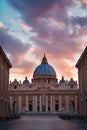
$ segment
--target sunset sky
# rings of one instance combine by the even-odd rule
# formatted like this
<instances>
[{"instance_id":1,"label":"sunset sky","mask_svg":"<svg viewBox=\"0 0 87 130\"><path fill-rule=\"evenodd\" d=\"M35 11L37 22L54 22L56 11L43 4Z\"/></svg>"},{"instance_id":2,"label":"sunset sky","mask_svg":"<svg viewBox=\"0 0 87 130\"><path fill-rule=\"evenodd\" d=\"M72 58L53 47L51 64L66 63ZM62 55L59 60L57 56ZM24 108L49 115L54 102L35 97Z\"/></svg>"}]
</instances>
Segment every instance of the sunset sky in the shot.
<instances>
[{"instance_id":1,"label":"sunset sky","mask_svg":"<svg viewBox=\"0 0 87 130\"><path fill-rule=\"evenodd\" d=\"M87 44L87 0L0 0L0 44L5 52L9 58L13 66L10 72L10 80L13 80L12 81L16 78L23 81L26 75L30 81L32 79L33 73L35 69L41 62L42 58L44 54L45 53L48 60L48 63L53 66L56 72L58 80L59 79L60 80L62 76L64 76L66 80L71 78L72 76L76 81L78 76L77 74L77 70L75 67L75 65L82 52L85 48Z\"/></svg>"}]
</instances>

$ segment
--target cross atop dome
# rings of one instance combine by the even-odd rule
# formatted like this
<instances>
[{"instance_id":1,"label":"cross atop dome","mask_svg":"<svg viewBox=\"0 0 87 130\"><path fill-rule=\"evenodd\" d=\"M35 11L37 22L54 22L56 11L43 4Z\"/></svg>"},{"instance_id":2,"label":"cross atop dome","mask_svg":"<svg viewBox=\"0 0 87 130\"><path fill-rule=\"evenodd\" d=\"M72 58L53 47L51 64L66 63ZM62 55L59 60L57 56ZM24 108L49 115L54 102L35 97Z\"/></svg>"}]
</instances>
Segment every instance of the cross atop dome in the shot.
<instances>
[{"instance_id":1,"label":"cross atop dome","mask_svg":"<svg viewBox=\"0 0 87 130\"><path fill-rule=\"evenodd\" d=\"M42 59L42 64L48 64L47 59L45 55L45 54L44 52L44 57Z\"/></svg>"}]
</instances>

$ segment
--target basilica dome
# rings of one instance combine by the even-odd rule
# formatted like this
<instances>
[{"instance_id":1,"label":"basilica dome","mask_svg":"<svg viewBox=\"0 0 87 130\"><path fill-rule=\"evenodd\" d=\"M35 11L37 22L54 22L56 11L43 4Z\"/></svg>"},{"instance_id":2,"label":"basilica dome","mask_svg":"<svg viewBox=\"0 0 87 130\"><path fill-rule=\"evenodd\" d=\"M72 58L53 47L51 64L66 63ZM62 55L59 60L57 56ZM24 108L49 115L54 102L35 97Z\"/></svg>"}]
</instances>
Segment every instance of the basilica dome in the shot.
<instances>
[{"instance_id":1,"label":"basilica dome","mask_svg":"<svg viewBox=\"0 0 87 130\"><path fill-rule=\"evenodd\" d=\"M34 72L33 75L33 77L42 76L49 76L50 77L51 76L56 77L56 73L54 69L51 65L48 64L47 59L45 56L45 53L44 56L42 60L42 63L38 66L37 67Z\"/></svg>"}]
</instances>

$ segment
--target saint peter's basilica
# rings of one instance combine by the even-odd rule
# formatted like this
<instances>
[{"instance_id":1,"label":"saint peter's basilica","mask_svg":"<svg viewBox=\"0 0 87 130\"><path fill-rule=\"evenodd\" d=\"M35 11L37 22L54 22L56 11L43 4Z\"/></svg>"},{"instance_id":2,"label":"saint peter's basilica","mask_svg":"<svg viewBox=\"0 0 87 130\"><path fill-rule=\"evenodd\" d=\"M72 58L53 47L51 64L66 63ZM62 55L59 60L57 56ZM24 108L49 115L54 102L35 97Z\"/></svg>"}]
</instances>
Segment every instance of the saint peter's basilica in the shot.
<instances>
[{"instance_id":1,"label":"saint peter's basilica","mask_svg":"<svg viewBox=\"0 0 87 130\"><path fill-rule=\"evenodd\" d=\"M13 113L15 112L24 113L31 113L29 112L38 113L36 112L40 113L44 112L47 113L66 112L66 113L69 112L77 113L78 109L78 91L77 82L72 79L72 78L69 80L65 80L63 76L59 82L58 81L55 70L54 69L48 62L46 57L45 54L40 65L38 65L34 71L32 81L31 79L31 84L26 76L25 80L22 82L18 82L16 78L12 83L11 81L8 89L9 97L9 111Z\"/></svg>"}]
</instances>

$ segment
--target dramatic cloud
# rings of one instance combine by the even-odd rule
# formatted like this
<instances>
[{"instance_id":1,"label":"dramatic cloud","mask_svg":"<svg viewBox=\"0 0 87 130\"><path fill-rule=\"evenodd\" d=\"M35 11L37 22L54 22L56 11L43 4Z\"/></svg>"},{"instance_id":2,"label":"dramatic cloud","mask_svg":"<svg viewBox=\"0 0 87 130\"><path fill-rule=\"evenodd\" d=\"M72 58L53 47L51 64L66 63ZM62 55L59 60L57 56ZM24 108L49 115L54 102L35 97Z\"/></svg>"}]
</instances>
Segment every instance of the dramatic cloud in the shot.
<instances>
[{"instance_id":1,"label":"dramatic cloud","mask_svg":"<svg viewBox=\"0 0 87 130\"><path fill-rule=\"evenodd\" d=\"M77 72L74 66L75 66L76 60L78 59L76 59L78 52L80 55L81 49L80 47L79 49L79 44L76 45L76 46L72 44L70 45L71 44L66 44L62 45L61 43L57 45L57 43L51 45L49 46L48 44L48 46L44 44L43 43L41 48L41 45L39 48L39 46L32 51L32 53L37 55L37 59L41 59L39 61L41 64L41 60L45 49L45 53L47 57L48 61L48 63L52 65L55 69L58 77L59 79L63 76L64 76L68 79L72 77L74 77L76 79L77 77L76 72Z\"/></svg>"},{"instance_id":2,"label":"dramatic cloud","mask_svg":"<svg viewBox=\"0 0 87 130\"><path fill-rule=\"evenodd\" d=\"M75 75L74 70L74 66L77 59L76 60L77 55L81 52L83 48L83 43L80 41L84 38L83 37L87 35L87 15L82 16L78 15L73 15L74 13L73 9L80 10L87 6L86 0L76 0L78 1L72 0L35 0L37 1L29 0L7 0L7 1L13 8L13 9L17 10L20 14L21 15L18 21L22 28L26 30L31 34L31 38L29 39L33 45L32 47L28 44L27 43L23 44L21 40L17 39L10 35L10 38L8 32L4 30L4 33L2 29L2 34L6 37L6 41L2 40L3 45L6 49L7 53L9 51L14 56L14 60L16 59L20 61L18 65L17 63L17 69L19 66L20 70L22 68L21 74L26 73L27 73L27 68L31 74L30 68L32 68L31 71L34 67L35 63L31 62L28 62L24 59L25 63L20 60L23 56L24 55L28 52L29 48L32 48L31 51L31 55L36 56L37 63L39 63L42 55L45 51L48 56L48 58L52 60L50 63L52 63L56 69L58 74L58 72L59 72L67 77L70 77ZM6 46L6 42L7 40L8 45L9 46ZM24 72L24 68L26 68L25 70Z\"/></svg>"},{"instance_id":3,"label":"dramatic cloud","mask_svg":"<svg viewBox=\"0 0 87 130\"><path fill-rule=\"evenodd\" d=\"M13 66L13 69L11 71L15 74L16 72L16 75L18 70L19 75L21 75L26 76L22 74L24 74L29 75L29 71L31 74L31 72L34 68L35 63L30 61L27 59L26 58L26 54L29 50L31 47L31 45L27 43L24 43L20 40L13 36L9 34L7 30L4 28L0 28L0 44L8 55L9 55L10 60Z\"/></svg>"},{"instance_id":4,"label":"dramatic cloud","mask_svg":"<svg viewBox=\"0 0 87 130\"><path fill-rule=\"evenodd\" d=\"M22 18L28 25L33 26L34 29L39 28L39 30L41 26L40 25L40 21L43 17L44 18L52 17L64 20L67 18L63 15L66 15L67 8L70 6L73 6L74 4L73 0L39 0L35 1L29 0L7 0L8 2L9 3L17 10L22 14Z\"/></svg>"},{"instance_id":5,"label":"dramatic cloud","mask_svg":"<svg viewBox=\"0 0 87 130\"><path fill-rule=\"evenodd\" d=\"M39 0L35 1L29 0L18 0L20 1L14 0L7 0L13 7L21 12L26 16L24 17L28 17L28 15L34 18L35 17L39 16L43 16L45 13L46 12L50 10L56 6L57 6L58 9L61 10L65 9L67 6L72 6L74 4L73 0L69 1L71 0Z\"/></svg>"},{"instance_id":6,"label":"dramatic cloud","mask_svg":"<svg viewBox=\"0 0 87 130\"><path fill-rule=\"evenodd\" d=\"M11 58L11 59L15 64L15 61L19 62L19 59L22 58L23 55L27 52L30 47L30 45L28 44L22 43L22 41L13 36L9 34L7 30L3 28L1 28L0 31L0 44L6 51L6 52L10 54Z\"/></svg>"},{"instance_id":7,"label":"dramatic cloud","mask_svg":"<svg viewBox=\"0 0 87 130\"><path fill-rule=\"evenodd\" d=\"M13 80L15 79L13 78L18 78L20 81L22 79L23 82L23 79L27 76L30 81L31 77L33 77L33 72L36 66L37 65L33 62L25 61L24 60L19 64L18 64L14 67L13 68L11 71L11 76L10 76L12 81Z\"/></svg>"},{"instance_id":8,"label":"dramatic cloud","mask_svg":"<svg viewBox=\"0 0 87 130\"><path fill-rule=\"evenodd\" d=\"M70 33L70 29L72 32L73 33L75 33L75 28L74 24L80 25L81 26L86 25L86 18L78 17L72 17L68 11L70 7L75 7L75 6L77 3L73 0L39 0L35 1L29 0L7 0L10 5L21 13L21 25L23 25L23 27L29 27L32 31L32 32L36 33L38 37L43 37L45 39L52 37L56 35L56 37L60 37L62 34L62 36L66 36L66 34ZM36 40L34 36L32 39L32 40ZM72 26L72 28L69 27ZM26 24L23 23L25 22ZM25 25L27 26L24 26Z\"/></svg>"},{"instance_id":9,"label":"dramatic cloud","mask_svg":"<svg viewBox=\"0 0 87 130\"><path fill-rule=\"evenodd\" d=\"M81 3L83 8L87 8L87 0L80 0Z\"/></svg>"},{"instance_id":10,"label":"dramatic cloud","mask_svg":"<svg viewBox=\"0 0 87 130\"><path fill-rule=\"evenodd\" d=\"M77 16L78 17L74 17L73 20L74 24L79 25L82 27L87 26L87 16L83 17Z\"/></svg>"}]
</instances>

